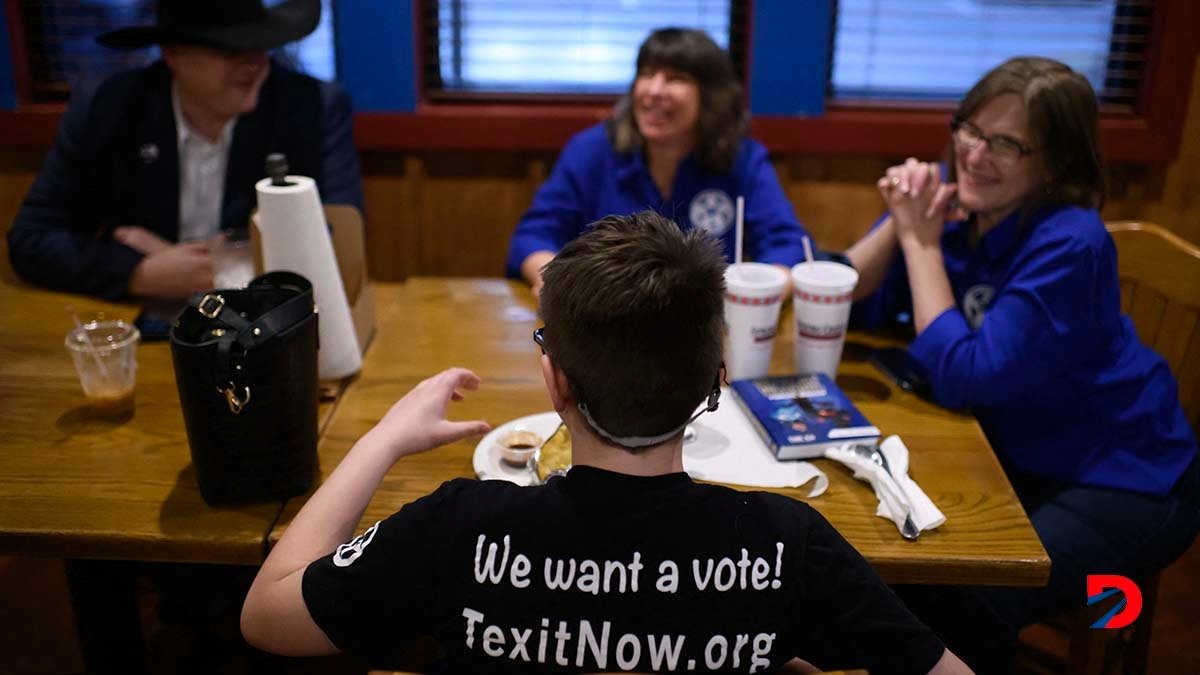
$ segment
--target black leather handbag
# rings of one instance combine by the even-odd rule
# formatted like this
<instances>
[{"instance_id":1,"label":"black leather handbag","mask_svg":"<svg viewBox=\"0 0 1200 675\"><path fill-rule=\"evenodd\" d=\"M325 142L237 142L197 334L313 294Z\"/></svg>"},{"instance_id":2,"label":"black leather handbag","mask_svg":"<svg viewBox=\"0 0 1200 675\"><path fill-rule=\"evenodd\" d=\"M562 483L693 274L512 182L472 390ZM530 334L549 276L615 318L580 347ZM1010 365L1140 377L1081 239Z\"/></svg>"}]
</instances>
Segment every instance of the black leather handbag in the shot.
<instances>
[{"instance_id":1,"label":"black leather handbag","mask_svg":"<svg viewBox=\"0 0 1200 675\"><path fill-rule=\"evenodd\" d=\"M216 290L194 296L172 326L170 340L174 369L195 473L204 501L213 506L284 498L306 492L311 486L316 468L318 385L317 365L318 323L311 282L292 272L272 272L257 277L243 290Z\"/></svg>"}]
</instances>

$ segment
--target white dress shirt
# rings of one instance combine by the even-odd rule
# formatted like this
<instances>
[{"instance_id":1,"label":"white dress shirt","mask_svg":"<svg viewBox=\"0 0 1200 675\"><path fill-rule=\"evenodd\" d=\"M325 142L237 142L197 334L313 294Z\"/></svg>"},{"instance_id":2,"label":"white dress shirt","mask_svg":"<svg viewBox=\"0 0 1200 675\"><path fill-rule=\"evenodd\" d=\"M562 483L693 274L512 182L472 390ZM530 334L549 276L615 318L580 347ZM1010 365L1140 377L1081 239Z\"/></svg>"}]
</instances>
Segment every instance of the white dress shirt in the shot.
<instances>
[{"instance_id":1,"label":"white dress shirt","mask_svg":"<svg viewBox=\"0 0 1200 675\"><path fill-rule=\"evenodd\" d=\"M179 162L179 241L184 242L208 239L219 232L224 193L225 177L235 119L229 121L223 128L216 142L211 142L200 133L189 126L182 111L177 90L173 86L172 99L176 127Z\"/></svg>"}]
</instances>

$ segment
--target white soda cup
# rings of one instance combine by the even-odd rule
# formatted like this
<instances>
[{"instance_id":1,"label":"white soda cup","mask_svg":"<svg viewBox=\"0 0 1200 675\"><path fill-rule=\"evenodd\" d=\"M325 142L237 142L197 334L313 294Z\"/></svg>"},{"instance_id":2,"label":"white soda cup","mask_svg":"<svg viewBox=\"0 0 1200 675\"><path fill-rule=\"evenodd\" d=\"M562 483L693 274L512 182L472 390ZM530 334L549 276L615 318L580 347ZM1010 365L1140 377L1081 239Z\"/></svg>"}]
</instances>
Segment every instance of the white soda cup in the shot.
<instances>
[{"instance_id":1,"label":"white soda cup","mask_svg":"<svg viewBox=\"0 0 1200 675\"><path fill-rule=\"evenodd\" d=\"M794 363L797 373L824 373L833 379L838 369L851 307L851 297L858 280L858 272L847 265L828 261L801 262L792 268L793 298L793 309L795 321Z\"/></svg>"},{"instance_id":2,"label":"white soda cup","mask_svg":"<svg viewBox=\"0 0 1200 675\"><path fill-rule=\"evenodd\" d=\"M762 377L767 374L778 323L780 309L787 282L787 273L775 266L762 263L747 262L728 265L725 274L726 286L724 308L726 329L725 362L728 378L732 380Z\"/></svg>"}]
</instances>

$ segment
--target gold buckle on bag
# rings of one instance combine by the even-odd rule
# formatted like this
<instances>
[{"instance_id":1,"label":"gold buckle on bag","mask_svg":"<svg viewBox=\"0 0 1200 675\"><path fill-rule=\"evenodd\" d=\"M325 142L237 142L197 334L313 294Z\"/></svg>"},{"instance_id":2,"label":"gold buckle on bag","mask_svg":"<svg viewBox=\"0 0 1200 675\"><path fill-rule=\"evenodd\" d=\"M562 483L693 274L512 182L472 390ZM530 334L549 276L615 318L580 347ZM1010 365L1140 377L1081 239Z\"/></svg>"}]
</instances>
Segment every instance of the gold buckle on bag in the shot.
<instances>
[{"instance_id":1,"label":"gold buckle on bag","mask_svg":"<svg viewBox=\"0 0 1200 675\"><path fill-rule=\"evenodd\" d=\"M239 399L233 384L231 382L228 386L222 389L218 387L218 392L224 395L230 410L235 415L239 414L249 402L251 398L250 388L247 386L243 386L244 398Z\"/></svg>"},{"instance_id":2,"label":"gold buckle on bag","mask_svg":"<svg viewBox=\"0 0 1200 675\"><path fill-rule=\"evenodd\" d=\"M197 309L202 316L214 320L224 306L225 300L220 294L206 294L197 305Z\"/></svg>"}]
</instances>

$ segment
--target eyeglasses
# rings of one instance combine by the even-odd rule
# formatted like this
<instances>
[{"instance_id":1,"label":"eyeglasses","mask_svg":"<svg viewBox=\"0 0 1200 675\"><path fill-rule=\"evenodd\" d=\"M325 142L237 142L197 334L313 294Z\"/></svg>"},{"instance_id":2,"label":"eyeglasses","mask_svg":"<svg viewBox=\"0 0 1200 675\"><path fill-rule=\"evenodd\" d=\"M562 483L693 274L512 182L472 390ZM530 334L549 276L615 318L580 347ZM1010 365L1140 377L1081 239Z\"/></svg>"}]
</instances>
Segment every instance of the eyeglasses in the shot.
<instances>
[{"instance_id":1,"label":"eyeglasses","mask_svg":"<svg viewBox=\"0 0 1200 675\"><path fill-rule=\"evenodd\" d=\"M544 333L544 327L539 327L533 331L533 336L534 342L538 345L544 356L547 352L546 351Z\"/></svg>"},{"instance_id":2,"label":"eyeglasses","mask_svg":"<svg viewBox=\"0 0 1200 675\"><path fill-rule=\"evenodd\" d=\"M650 437L636 436L623 437L614 435L605 430L596 422L587 405L583 401L583 396L576 383L572 383L578 401L577 405L582 416L596 434L618 445L629 448L640 448L658 445L674 437L682 432L703 413L714 411L718 408L720 395L721 375L724 369L723 362L707 400L705 408L696 412L693 416L681 425L665 433ZM546 353L544 327L539 327L533 331L533 339L545 355Z\"/></svg>"},{"instance_id":3,"label":"eyeglasses","mask_svg":"<svg viewBox=\"0 0 1200 675\"><path fill-rule=\"evenodd\" d=\"M1032 154L1034 149L1007 135L986 135L978 127L964 120L956 119L950 124L954 139L958 147L968 150L973 149L984 143L992 157L1000 161L1012 162L1022 157Z\"/></svg>"}]
</instances>

